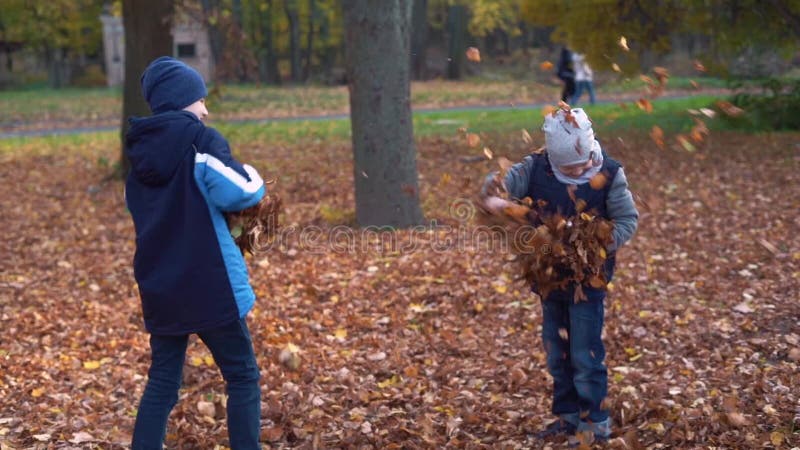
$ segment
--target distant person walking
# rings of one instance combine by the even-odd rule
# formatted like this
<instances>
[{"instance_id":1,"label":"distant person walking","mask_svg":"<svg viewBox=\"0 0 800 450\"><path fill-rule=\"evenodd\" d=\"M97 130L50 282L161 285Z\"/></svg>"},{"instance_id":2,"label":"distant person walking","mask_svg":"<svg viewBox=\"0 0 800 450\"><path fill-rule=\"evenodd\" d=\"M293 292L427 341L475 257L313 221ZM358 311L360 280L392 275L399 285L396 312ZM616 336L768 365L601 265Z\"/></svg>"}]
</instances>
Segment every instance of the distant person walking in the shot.
<instances>
[{"instance_id":1,"label":"distant person walking","mask_svg":"<svg viewBox=\"0 0 800 450\"><path fill-rule=\"evenodd\" d=\"M564 84L561 95L561 100L568 103L572 98L575 92L575 75L572 52L566 47L562 47L557 69L557 76Z\"/></svg>"},{"instance_id":2,"label":"distant person walking","mask_svg":"<svg viewBox=\"0 0 800 450\"><path fill-rule=\"evenodd\" d=\"M586 60L584 55L577 53L573 53L573 64L575 76L575 92L571 99L570 103L573 107L577 105L584 91L588 91L591 104L595 104L595 96L593 84L593 72Z\"/></svg>"}]
</instances>

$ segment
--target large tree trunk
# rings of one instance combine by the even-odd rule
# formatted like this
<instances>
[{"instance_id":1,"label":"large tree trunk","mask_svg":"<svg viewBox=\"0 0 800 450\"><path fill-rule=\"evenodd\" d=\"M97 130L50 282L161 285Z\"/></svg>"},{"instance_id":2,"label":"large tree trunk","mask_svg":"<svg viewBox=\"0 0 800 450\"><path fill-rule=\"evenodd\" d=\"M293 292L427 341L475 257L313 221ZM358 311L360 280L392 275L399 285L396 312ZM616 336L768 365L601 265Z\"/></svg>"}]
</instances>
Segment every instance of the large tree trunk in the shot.
<instances>
[{"instance_id":1,"label":"large tree trunk","mask_svg":"<svg viewBox=\"0 0 800 450\"><path fill-rule=\"evenodd\" d=\"M222 54L224 46L224 38L219 25L219 0L201 0L202 6L206 19L206 25L207 27L214 71L213 79L218 82L222 80Z\"/></svg>"},{"instance_id":2,"label":"large tree trunk","mask_svg":"<svg viewBox=\"0 0 800 450\"><path fill-rule=\"evenodd\" d=\"M297 82L301 81L301 55L300 32L300 24L297 0L285 0L285 10L289 26L290 55L291 69L291 78L293 82Z\"/></svg>"},{"instance_id":3,"label":"large tree trunk","mask_svg":"<svg viewBox=\"0 0 800 450\"><path fill-rule=\"evenodd\" d=\"M132 116L145 116L150 114L149 107L141 94L140 78L144 70L151 61L158 57L173 54L173 37L171 31L173 21L174 5L173 0L122 0L125 43L125 75L123 95L123 109L121 129L122 150L120 160L120 175L125 176L129 168L129 162L124 153L125 137L129 127L128 118Z\"/></svg>"},{"instance_id":4,"label":"large tree trunk","mask_svg":"<svg viewBox=\"0 0 800 450\"><path fill-rule=\"evenodd\" d=\"M427 10L428 0L413 0L411 46L411 72L413 80L423 80L426 76L426 53L428 37L428 27Z\"/></svg>"},{"instance_id":5,"label":"large tree trunk","mask_svg":"<svg viewBox=\"0 0 800 450\"><path fill-rule=\"evenodd\" d=\"M447 20L448 48L448 69L447 71L448 79L461 79L465 62L466 40L467 14L466 6L455 4L448 7Z\"/></svg>"},{"instance_id":6,"label":"large tree trunk","mask_svg":"<svg viewBox=\"0 0 800 450\"><path fill-rule=\"evenodd\" d=\"M419 203L418 180L410 101L409 68L407 63L397 63L408 60L410 42L409 31L412 0L382 0L379 8L370 0L342 0L345 27L346 65L349 85L352 134L353 138L356 215L359 225L406 227L420 224L423 218Z\"/></svg>"},{"instance_id":7,"label":"large tree trunk","mask_svg":"<svg viewBox=\"0 0 800 450\"><path fill-rule=\"evenodd\" d=\"M308 29L306 51L306 60L303 75L303 80L306 81L309 79L313 62L314 27L317 15L316 0L308 0L308 6L309 10L308 19Z\"/></svg>"},{"instance_id":8,"label":"large tree trunk","mask_svg":"<svg viewBox=\"0 0 800 450\"><path fill-rule=\"evenodd\" d=\"M280 84L281 78L278 67L278 63L274 45L272 22L273 18L273 4L272 0L267 0L266 6L259 15L260 34L263 41L259 47L258 53L259 76L261 81L270 84Z\"/></svg>"}]
</instances>

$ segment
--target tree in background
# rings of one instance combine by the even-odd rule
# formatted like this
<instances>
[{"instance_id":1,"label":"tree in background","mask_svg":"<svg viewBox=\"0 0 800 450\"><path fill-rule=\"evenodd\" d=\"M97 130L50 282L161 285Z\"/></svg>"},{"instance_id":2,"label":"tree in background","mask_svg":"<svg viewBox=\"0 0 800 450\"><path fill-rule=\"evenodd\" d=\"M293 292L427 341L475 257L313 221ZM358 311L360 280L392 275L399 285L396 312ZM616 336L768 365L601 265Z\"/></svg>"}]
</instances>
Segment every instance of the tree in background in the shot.
<instances>
[{"instance_id":1,"label":"tree in background","mask_svg":"<svg viewBox=\"0 0 800 450\"><path fill-rule=\"evenodd\" d=\"M370 0L342 0L345 26L346 64L349 85L354 164L356 214L359 225L406 227L420 224L423 218L419 202L418 179L410 101L409 68L407 63L410 45L410 24L413 0L382 0L379 8Z\"/></svg>"},{"instance_id":2,"label":"tree in background","mask_svg":"<svg viewBox=\"0 0 800 450\"><path fill-rule=\"evenodd\" d=\"M128 118L132 116L145 116L150 115L149 107L141 94L140 78L148 64L156 57L173 54L173 44L172 27L175 8L173 0L122 0L123 21L125 33L125 78L123 94L123 109L121 129L122 150L120 160L120 176L126 176L130 165L124 153L125 137L129 127Z\"/></svg>"},{"instance_id":3,"label":"tree in background","mask_svg":"<svg viewBox=\"0 0 800 450\"><path fill-rule=\"evenodd\" d=\"M0 21L3 25L5 40L18 41L42 57L48 68L48 82L51 87L58 88L69 84L76 69L87 56L97 54L101 45L102 27L99 19L103 5L103 0L3 0Z\"/></svg>"},{"instance_id":4,"label":"tree in background","mask_svg":"<svg viewBox=\"0 0 800 450\"><path fill-rule=\"evenodd\" d=\"M605 1L581 0L567 3L560 0L524 0L522 7L522 17L533 24L554 27L551 40L566 44L586 55L590 63L597 68L609 68L613 61L629 74L646 68L648 53L664 54L672 50L672 36L690 33L708 37L713 53L708 57L715 59L722 70L728 65L723 62L744 48L758 46L786 55L796 49L800 33L800 2L793 0L714 0L663 0L643 2L636 0ZM631 51L626 51L620 44L620 36L625 37Z\"/></svg>"}]
</instances>

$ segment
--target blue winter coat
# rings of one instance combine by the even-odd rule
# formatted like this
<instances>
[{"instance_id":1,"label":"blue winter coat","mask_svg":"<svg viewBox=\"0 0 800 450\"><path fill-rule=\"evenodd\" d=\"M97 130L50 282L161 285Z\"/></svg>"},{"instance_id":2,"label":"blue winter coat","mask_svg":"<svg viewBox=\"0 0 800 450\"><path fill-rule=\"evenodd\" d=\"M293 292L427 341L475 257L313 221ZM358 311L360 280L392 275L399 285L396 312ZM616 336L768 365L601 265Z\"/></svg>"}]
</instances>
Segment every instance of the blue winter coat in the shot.
<instances>
[{"instance_id":1,"label":"blue winter coat","mask_svg":"<svg viewBox=\"0 0 800 450\"><path fill-rule=\"evenodd\" d=\"M214 328L244 317L254 304L255 296L249 282L245 262L228 229L223 212L241 210L257 204L265 192L263 180L252 167L240 164L231 155L228 143L216 130L207 127L191 113L183 111L172 111L144 118L132 118L126 138L126 153L131 163L131 170L126 183L126 202L133 218L136 234L136 252L134 258L134 272L141 298L145 327L151 334L178 335L192 333Z\"/></svg>"}]
</instances>

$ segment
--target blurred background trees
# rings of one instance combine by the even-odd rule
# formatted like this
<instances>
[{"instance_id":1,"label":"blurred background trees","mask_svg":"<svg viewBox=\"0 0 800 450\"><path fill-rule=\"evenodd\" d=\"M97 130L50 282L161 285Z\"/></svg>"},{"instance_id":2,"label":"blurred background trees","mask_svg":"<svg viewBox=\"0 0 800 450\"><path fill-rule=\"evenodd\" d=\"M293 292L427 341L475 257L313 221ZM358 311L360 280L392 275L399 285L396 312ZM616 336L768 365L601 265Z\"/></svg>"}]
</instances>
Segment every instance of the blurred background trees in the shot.
<instances>
[{"instance_id":1,"label":"blurred background trees","mask_svg":"<svg viewBox=\"0 0 800 450\"><path fill-rule=\"evenodd\" d=\"M769 75L785 67L795 54L800 33L800 3L795 0L662 0L643 2L635 0L610 1L602 0L413 0L410 63L412 80L438 78L457 79L499 67L519 77L532 75L541 60L550 59L562 44L586 54L596 70L609 70L614 61L629 75L656 65L672 64L674 70L691 69L691 62L699 58L712 73L749 77ZM218 82L297 83L341 84L345 81L342 0L177 0L175 20L191 19L202 24L208 34L214 70L213 79ZM73 85L101 85L105 84L101 14L122 15L121 0L0 0L0 87L46 81L52 88ZM464 49L470 45L481 49L485 65L470 64L464 57ZM631 51L625 52L618 44L620 36L626 36ZM143 2L132 6L155 19Z\"/></svg>"}]
</instances>

